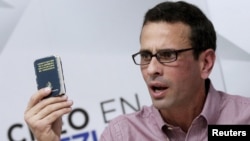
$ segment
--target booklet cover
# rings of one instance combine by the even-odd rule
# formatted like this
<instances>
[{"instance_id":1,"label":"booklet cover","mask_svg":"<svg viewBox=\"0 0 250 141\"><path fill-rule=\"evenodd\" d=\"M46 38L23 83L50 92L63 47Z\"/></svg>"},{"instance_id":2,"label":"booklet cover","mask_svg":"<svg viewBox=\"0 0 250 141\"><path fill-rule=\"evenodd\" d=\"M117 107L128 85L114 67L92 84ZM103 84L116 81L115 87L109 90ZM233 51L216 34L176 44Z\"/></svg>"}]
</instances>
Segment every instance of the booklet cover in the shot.
<instances>
[{"instance_id":1,"label":"booklet cover","mask_svg":"<svg viewBox=\"0 0 250 141\"><path fill-rule=\"evenodd\" d=\"M51 87L52 91L52 93L47 97L56 96L57 96L65 94L66 92L65 86L63 73L61 60L59 56L53 56L50 56L38 59L34 61L35 74L36 74L37 89L39 89L47 87Z\"/></svg>"}]
</instances>

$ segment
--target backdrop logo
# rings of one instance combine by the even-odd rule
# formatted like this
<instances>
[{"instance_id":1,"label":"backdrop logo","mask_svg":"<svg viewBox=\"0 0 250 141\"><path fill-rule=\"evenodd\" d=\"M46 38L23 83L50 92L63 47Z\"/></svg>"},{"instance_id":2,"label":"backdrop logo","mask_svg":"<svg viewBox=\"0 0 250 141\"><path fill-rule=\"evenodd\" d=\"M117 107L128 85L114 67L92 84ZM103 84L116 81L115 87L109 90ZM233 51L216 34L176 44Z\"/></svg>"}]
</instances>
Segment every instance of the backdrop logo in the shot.
<instances>
[{"instance_id":1,"label":"backdrop logo","mask_svg":"<svg viewBox=\"0 0 250 141\"><path fill-rule=\"evenodd\" d=\"M83 130L88 125L89 121L89 116L87 111L81 108L75 108L77 109L73 109L73 111L69 114L68 119L69 126L75 130ZM86 131L71 135L72 136L64 137L60 140L63 141L70 141L79 140L79 139L83 141L90 141L88 140L92 139L92 141L98 141L97 136L97 134L95 130L91 130L93 131ZM82 115L84 118L84 122L81 124L78 123L80 122L75 122L72 120L75 114ZM66 134L67 132L67 130L63 130L62 133L62 134Z\"/></svg>"}]
</instances>

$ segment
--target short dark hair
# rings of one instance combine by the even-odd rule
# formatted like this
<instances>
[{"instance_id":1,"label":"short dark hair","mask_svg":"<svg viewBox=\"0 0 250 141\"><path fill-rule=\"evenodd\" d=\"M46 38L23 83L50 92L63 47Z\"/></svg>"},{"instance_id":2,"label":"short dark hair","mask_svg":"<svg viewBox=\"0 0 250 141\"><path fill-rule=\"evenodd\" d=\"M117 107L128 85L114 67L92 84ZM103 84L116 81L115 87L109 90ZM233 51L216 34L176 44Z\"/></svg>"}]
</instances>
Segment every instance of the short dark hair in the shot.
<instances>
[{"instance_id":1,"label":"short dark hair","mask_svg":"<svg viewBox=\"0 0 250 141\"><path fill-rule=\"evenodd\" d=\"M166 1L168 2L163 2L148 10L144 17L143 26L150 22L167 22L172 23L181 22L191 27L191 35L190 37L191 45L194 49L194 56L197 60L200 54L200 53L210 48L214 50L215 52L216 48L216 33L214 27L212 23L200 9L196 6L182 1L174 2Z\"/></svg>"}]
</instances>

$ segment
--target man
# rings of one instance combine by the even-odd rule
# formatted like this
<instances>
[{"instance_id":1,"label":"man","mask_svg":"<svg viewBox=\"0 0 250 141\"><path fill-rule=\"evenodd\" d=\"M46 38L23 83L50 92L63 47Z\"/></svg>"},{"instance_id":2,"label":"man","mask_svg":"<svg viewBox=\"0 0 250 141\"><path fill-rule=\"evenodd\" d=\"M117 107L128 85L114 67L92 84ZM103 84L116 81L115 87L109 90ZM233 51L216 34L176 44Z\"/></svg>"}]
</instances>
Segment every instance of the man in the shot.
<instances>
[{"instance_id":1,"label":"man","mask_svg":"<svg viewBox=\"0 0 250 141\"><path fill-rule=\"evenodd\" d=\"M209 124L250 124L250 99L241 96L231 95L215 90L209 77L215 62L216 56L215 52L216 48L216 34L213 25L200 9L193 5L181 1L177 2L164 2L157 5L148 11L145 16L140 38L141 47L139 52L132 55L134 63L139 65L151 97L153 105L149 107L145 106L138 112L126 115L122 115L112 120L101 135L100 141L161 141L166 140L177 141L202 141L207 140L207 132ZM51 98L41 101L42 98L50 93L50 89L46 88L40 90L32 96L25 113L25 119L34 134L39 141L57 141L60 139L61 125L61 116L70 112L70 108L72 101L67 100L67 97L63 97Z\"/></svg>"}]
</instances>

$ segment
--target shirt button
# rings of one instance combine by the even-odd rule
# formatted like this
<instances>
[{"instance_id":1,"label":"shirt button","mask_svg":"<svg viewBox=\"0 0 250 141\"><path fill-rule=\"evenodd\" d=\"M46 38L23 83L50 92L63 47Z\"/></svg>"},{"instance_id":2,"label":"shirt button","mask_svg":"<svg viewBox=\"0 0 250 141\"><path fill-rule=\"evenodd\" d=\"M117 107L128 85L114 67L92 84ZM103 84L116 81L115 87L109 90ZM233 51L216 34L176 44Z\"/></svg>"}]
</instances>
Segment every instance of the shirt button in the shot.
<instances>
[{"instance_id":1,"label":"shirt button","mask_svg":"<svg viewBox=\"0 0 250 141\"><path fill-rule=\"evenodd\" d=\"M168 126L168 130L173 130L173 127Z\"/></svg>"}]
</instances>

